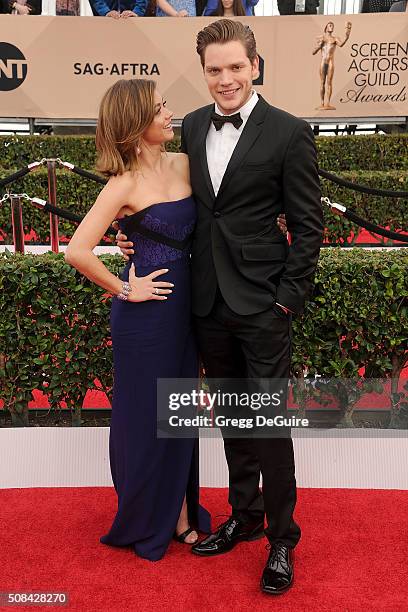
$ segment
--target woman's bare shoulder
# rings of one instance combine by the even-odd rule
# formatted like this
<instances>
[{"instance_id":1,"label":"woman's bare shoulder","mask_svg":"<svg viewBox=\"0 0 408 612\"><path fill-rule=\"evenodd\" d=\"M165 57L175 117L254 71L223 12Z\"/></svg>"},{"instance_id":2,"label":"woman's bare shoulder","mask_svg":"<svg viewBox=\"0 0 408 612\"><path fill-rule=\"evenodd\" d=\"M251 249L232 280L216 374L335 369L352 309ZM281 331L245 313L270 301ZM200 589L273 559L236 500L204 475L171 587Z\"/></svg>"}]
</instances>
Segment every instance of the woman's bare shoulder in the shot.
<instances>
[{"instance_id":1,"label":"woman's bare shoulder","mask_svg":"<svg viewBox=\"0 0 408 612\"><path fill-rule=\"evenodd\" d=\"M188 176L189 172L189 161L188 156L184 153L170 153L171 156L170 161L174 169L179 172Z\"/></svg>"},{"instance_id":2,"label":"woman's bare shoulder","mask_svg":"<svg viewBox=\"0 0 408 612\"><path fill-rule=\"evenodd\" d=\"M178 152L168 152L167 155L172 163L177 164L181 166L184 165L188 165L189 162L187 154Z\"/></svg>"},{"instance_id":3,"label":"woman's bare shoulder","mask_svg":"<svg viewBox=\"0 0 408 612\"><path fill-rule=\"evenodd\" d=\"M122 195L130 192L134 188L136 179L135 174L128 171L124 173L125 174L110 176L104 189L105 190L111 193L120 194Z\"/></svg>"}]
</instances>

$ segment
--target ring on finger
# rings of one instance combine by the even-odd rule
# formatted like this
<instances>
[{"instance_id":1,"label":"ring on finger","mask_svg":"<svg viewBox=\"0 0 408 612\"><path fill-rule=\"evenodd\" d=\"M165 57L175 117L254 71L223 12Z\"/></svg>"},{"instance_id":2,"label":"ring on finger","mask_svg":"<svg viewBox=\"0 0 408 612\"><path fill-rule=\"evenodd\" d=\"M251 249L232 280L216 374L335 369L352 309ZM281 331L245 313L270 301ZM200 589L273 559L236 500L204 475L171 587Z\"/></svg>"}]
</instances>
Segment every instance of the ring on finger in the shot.
<instances>
[{"instance_id":1,"label":"ring on finger","mask_svg":"<svg viewBox=\"0 0 408 612\"><path fill-rule=\"evenodd\" d=\"M160 292L159 288L155 288L154 291L155 294L159 295L160 293Z\"/></svg>"}]
</instances>

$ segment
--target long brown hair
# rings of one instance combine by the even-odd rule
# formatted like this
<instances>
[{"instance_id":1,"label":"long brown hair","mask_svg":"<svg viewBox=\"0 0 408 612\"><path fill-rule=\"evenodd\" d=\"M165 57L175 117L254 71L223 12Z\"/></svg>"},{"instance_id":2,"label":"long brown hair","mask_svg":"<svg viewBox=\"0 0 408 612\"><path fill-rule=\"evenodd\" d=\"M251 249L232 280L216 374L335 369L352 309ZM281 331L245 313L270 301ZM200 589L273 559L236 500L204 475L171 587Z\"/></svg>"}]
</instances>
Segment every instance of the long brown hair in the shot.
<instances>
[{"instance_id":1,"label":"long brown hair","mask_svg":"<svg viewBox=\"0 0 408 612\"><path fill-rule=\"evenodd\" d=\"M96 147L98 155L96 167L105 176L121 175L128 170L135 171L138 167L138 154L137 149L140 144L142 135L153 120L155 111L154 102L155 82L151 80L137 79L121 79L109 88L104 95L100 104L98 121L96 133Z\"/></svg>"},{"instance_id":2,"label":"long brown hair","mask_svg":"<svg viewBox=\"0 0 408 612\"><path fill-rule=\"evenodd\" d=\"M144 15L142 16L147 17L155 17L156 13L157 5L157 0L148 0L147 7Z\"/></svg>"},{"instance_id":3,"label":"long brown hair","mask_svg":"<svg viewBox=\"0 0 408 612\"><path fill-rule=\"evenodd\" d=\"M198 33L196 50L200 57L202 66L204 67L205 50L210 44L219 43L223 44L232 41L238 41L242 43L245 49L248 58L252 64L257 56L256 43L254 35L250 27L239 21L235 21L228 19L220 19L210 24Z\"/></svg>"},{"instance_id":4,"label":"long brown hair","mask_svg":"<svg viewBox=\"0 0 408 612\"><path fill-rule=\"evenodd\" d=\"M233 3L232 9L233 9L234 16L245 16L246 14L243 5L242 0L234 0ZM222 0L218 0L218 4L216 9L212 14L212 16L224 16L224 8L222 2Z\"/></svg>"}]
</instances>

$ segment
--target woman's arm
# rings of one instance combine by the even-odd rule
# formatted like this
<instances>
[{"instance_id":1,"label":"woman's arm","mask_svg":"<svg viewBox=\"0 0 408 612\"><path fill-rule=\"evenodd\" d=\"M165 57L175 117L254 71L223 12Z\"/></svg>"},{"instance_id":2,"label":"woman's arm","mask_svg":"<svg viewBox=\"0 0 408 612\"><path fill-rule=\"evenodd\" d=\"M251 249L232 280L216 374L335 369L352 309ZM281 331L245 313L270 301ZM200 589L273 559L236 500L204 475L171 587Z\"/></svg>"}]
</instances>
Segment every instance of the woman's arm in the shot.
<instances>
[{"instance_id":1,"label":"woman's arm","mask_svg":"<svg viewBox=\"0 0 408 612\"><path fill-rule=\"evenodd\" d=\"M165 13L169 16L178 17L179 15L178 11L175 10L167 0L157 0L157 6Z\"/></svg>"},{"instance_id":2,"label":"woman's arm","mask_svg":"<svg viewBox=\"0 0 408 612\"><path fill-rule=\"evenodd\" d=\"M103 236L111 223L123 206L128 204L133 182L129 175L122 175L111 179L101 192L92 208L87 214L72 237L65 253L65 260L90 280L115 295L121 293L124 287L123 281L110 272L106 267L92 252ZM153 272L147 276L137 277L135 268L133 263L129 271L129 282L131 290L127 298L130 302L139 302L149 300L167 300L167 294L172 293L172 283L155 280L169 270L161 269Z\"/></svg>"},{"instance_id":3,"label":"woman's arm","mask_svg":"<svg viewBox=\"0 0 408 612\"><path fill-rule=\"evenodd\" d=\"M107 229L115 218L122 207L127 204L131 186L128 176L112 177L102 190L94 204L78 227L71 239L65 253L65 260L88 278L111 293L117 295L122 290L122 281L108 270L104 264L93 254L93 250L103 237Z\"/></svg>"},{"instance_id":4,"label":"woman's arm","mask_svg":"<svg viewBox=\"0 0 408 612\"><path fill-rule=\"evenodd\" d=\"M114 10L108 6L107 2L104 1L106 0L89 0L92 9L94 13L98 16L105 16L109 14L110 13L116 13L118 12Z\"/></svg>"}]
</instances>

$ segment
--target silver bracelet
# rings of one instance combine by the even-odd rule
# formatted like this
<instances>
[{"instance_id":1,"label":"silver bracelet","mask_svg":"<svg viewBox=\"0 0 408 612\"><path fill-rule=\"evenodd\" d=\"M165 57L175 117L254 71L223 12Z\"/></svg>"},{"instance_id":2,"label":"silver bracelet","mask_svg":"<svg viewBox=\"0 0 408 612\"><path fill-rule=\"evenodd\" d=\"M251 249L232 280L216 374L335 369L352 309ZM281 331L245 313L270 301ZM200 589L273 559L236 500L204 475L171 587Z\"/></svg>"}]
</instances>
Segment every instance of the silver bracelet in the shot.
<instances>
[{"instance_id":1,"label":"silver bracelet","mask_svg":"<svg viewBox=\"0 0 408 612\"><path fill-rule=\"evenodd\" d=\"M117 295L118 298L124 301L127 301L128 299L129 294L130 294L132 289L130 284L128 282L124 281L122 284L122 289L120 293L118 294Z\"/></svg>"}]
</instances>

